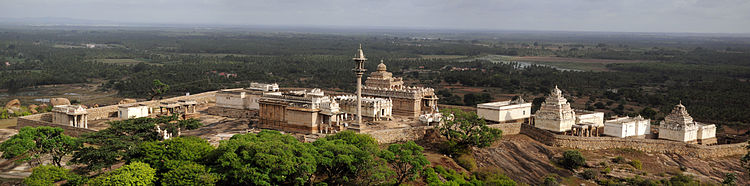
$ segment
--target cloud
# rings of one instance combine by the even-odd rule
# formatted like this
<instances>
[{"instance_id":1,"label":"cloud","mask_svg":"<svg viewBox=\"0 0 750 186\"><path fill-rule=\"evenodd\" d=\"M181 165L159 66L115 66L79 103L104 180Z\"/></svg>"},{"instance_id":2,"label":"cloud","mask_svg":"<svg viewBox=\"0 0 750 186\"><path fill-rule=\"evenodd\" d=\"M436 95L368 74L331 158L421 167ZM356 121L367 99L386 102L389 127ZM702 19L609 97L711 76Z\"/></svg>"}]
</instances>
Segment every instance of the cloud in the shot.
<instances>
[{"instance_id":1,"label":"cloud","mask_svg":"<svg viewBox=\"0 0 750 186\"><path fill-rule=\"evenodd\" d=\"M432 28L474 29L547 30L619 31L638 32L750 32L750 1L744 0L467 0L463 1L449 0L121 0L117 1L103 0L78 0L73 2L60 0L1 0L0 5L0 17L59 17L145 23L220 24L253 25L282 25L345 26L354 27L377 26Z\"/></svg>"}]
</instances>

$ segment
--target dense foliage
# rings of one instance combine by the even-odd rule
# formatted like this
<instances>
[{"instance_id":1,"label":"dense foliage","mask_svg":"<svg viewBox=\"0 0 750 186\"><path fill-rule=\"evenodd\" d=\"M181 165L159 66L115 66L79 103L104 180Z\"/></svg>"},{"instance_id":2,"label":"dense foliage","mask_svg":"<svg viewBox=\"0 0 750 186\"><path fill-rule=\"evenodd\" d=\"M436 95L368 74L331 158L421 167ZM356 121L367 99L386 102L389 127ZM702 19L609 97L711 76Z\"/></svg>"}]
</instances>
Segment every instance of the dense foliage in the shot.
<instances>
[{"instance_id":1,"label":"dense foliage","mask_svg":"<svg viewBox=\"0 0 750 186\"><path fill-rule=\"evenodd\" d=\"M563 157L560 160L560 164L566 168L572 170L576 169L586 164L586 160L585 159L579 151L575 150L568 150L563 153Z\"/></svg>"},{"instance_id":2,"label":"dense foliage","mask_svg":"<svg viewBox=\"0 0 750 186\"><path fill-rule=\"evenodd\" d=\"M474 112L469 112L456 109L446 109L441 111L443 115L442 122L436 129L448 141L443 145L445 153L450 154L456 154L457 151L460 151L469 147L484 147L488 146L501 137L502 131L498 129L488 127L485 120L481 118Z\"/></svg>"},{"instance_id":3,"label":"dense foliage","mask_svg":"<svg viewBox=\"0 0 750 186\"><path fill-rule=\"evenodd\" d=\"M85 164L88 170L99 170L102 168L108 168L121 161L133 150L141 143L151 141L159 140L160 138L156 129L156 125L166 125L171 122L177 120L177 116L164 116L157 118L139 118L117 121L111 121L108 128L96 132L83 134L80 139L85 143L91 144L80 149L73 154L72 163Z\"/></svg>"},{"instance_id":4,"label":"dense foliage","mask_svg":"<svg viewBox=\"0 0 750 186\"><path fill-rule=\"evenodd\" d=\"M311 181L311 176L316 170L316 154L311 144L301 142L289 135L284 135L277 131L270 131L266 130L256 134L242 134L233 136L231 139L221 142L218 148L209 155L208 160L214 164L210 165L219 173L223 176L220 185L300 185Z\"/></svg>"},{"instance_id":5,"label":"dense foliage","mask_svg":"<svg viewBox=\"0 0 750 186\"><path fill-rule=\"evenodd\" d=\"M68 183L64 185L79 185L84 182L85 182L85 178L72 172L69 170L58 166L48 165L42 165L32 169L32 172L30 176L23 180L23 184L31 186L43 186L52 185L57 182L61 181L65 181Z\"/></svg>"},{"instance_id":6,"label":"dense foliage","mask_svg":"<svg viewBox=\"0 0 750 186\"><path fill-rule=\"evenodd\" d=\"M119 168L115 170L96 177L96 178L89 180L88 185L112 186L129 185L152 185L156 179L155 174L156 170L150 167L149 164L138 162L133 162L129 164Z\"/></svg>"},{"instance_id":7,"label":"dense foliage","mask_svg":"<svg viewBox=\"0 0 750 186\"><path fill-rule=\"evenodd\" d=\"M479 171L473 174L477 176L459 175L455 171L441 168L432 169L421 146L412 141L391 144L382 149L374 138L368 135L345 131L319 139L312 143L304 143L292 136L275 131L264 130L256 134L251 133L234 135L231 139L222 141L216 149L204 139L187 136L162 140L155 133L155 127L167 123L180 123L173 117L161 117L159 118L139 118L110 122L111 128L84 135L79 139L86 144L72 149L73 157L68 164L75 163L80 164L75 173L61 167L45 165L34 168L32 175L24 181L29 185L48 185L52 183L63 182L69 185L269 185L299 185L320 184L343 185L399 185L405 183L428 183L434 185L450 185L457 183L514 185L515 183L497 171ZM49 136L61 136L62 130L58 128L40 127L38 128L23 128L22 132L12 137L8 144L25 144L13 141L28 141L30 149L36 148L35 141L26 139L44 139ZM108 168L125 165L114 170ZM448 178L448 182L439 181Z\"/></svg>"},{"instance_id":8,"label":"dense foliage","mask_svg":"<svg viewBox=\"0 0 750 186\"><path fill-rule=\"evenodd\" d=\"M25 127L20 129L18 134L14 135L9 139L0 144L0 151L3 152L2 157L8 159L20 156L20 161L29 161L34 160L41 164L41 157L45 155L50 155L53 163L58 166L62 166L61 163L63 157L70 154L80 146L81 144L76 138L63 134L63 129L55 127L46 127Z\"/></svg>"}]
</instances>

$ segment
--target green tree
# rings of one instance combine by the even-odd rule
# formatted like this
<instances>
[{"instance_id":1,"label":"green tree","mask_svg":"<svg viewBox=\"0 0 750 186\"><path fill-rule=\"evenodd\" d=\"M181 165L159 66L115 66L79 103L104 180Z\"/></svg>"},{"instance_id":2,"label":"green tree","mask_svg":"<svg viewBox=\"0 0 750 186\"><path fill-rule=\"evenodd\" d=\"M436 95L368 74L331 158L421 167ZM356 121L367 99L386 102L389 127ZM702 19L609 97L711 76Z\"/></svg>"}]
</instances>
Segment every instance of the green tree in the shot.
<instances>
[{"instance_id":1,"label":"green tree","mask_svg":"<svg viewBox=\"0 0 750 186\"><path fill-rule=\"evenodd\" d=\"M32 169L32 174L24 179L23 182L25 185L34 186L42 186L53 185L53 183L65 180L69 181L67 185L78 185L79 181L85 178L73 173L69 170L61 167L50 165L42 165Z\"/></svg>"},{"instance_id":2,"label":"green tree","mask_svg":"<svg viewBox=\"0 0 750 186\"><path fill-rule=\"evenodd\" d=\"M312 144L306 143L302 143L292 136L283 134L277 131L264 130L256 134L241 134L235 135L229 140L222 141L218 148L210 154L208 160L213 163L212 168L221 175L220 185L300 185L309 182L312 175L316 170L316 153Z\"/></svg>"},{"instance_id":3,"label":"green tree","mask_svg":"<svg viewBox=\"0 0 750 186\"><path fill-rule=\"evenodd\" d=\"M136 148L134 148L128 156L129 160L127 161L135 161L147 163L157 170L160 173L166 172L176 167L170 167L181 163L173 161L200 162L214 149L206 140L192 136L186 136L184 137L177 137L162 141L151 141L138 144Z\"/></svg>"},{"instance_id":4,"label":"green tree","mask_svg":"<svg viewBox=\"0 0 750 186\"><path fill-rule=\"evenodd\" d=\"M399 185L405 181L415 180L423 170L425 165L429 165L430 163L423 154L423 148L412 141L407 141L409 142L398 144L390 144L387 149L381 152L380 157L386 161L395 171L395 175L396 185Z\"/></svg>"},{"instance_id":5,"label":"green tree","mask_svg":"<svg viewBox=\"0 0 750 186\"><path fill-rule=\"evenodd\" d=\"M445 137L452 144L445 147L450 149L461 148L466 148L470 146L479 147L484 147L488 146L501 137L502 131L498 129L491 128L486 125L486 121L473 112L467 112L456 109L447 109L442 111L443 117L443 123L436 127L440 134Z\"/></svg>"},{"instance_id":6,"label":"green tree","mask_svg":"<svg viewBox=\"0 0 750 186\"><path fill-rule=\"evenodd\" d=\"M189 118L189 119L179 120L176 121L178 122L172 122L166 123L164 129L170 132L173 136L177 136L178 134L178 130L191 130L199 128L203 126L199 119ZM176 117L176 114L172 116Z\"/></svg>"},{"instance_id":7,"label":"green tree","mask_svg":"<svg viewBox=\"0 0 750 186\"><path fill-rule=\"evenodd\" d=\"M573 150L568 150L563 153L563 156L560 162L566 168L571 170L576 169L584 165L586 161L579 151Z\"/></svg>"},{"instance_id":8,"label":"green tree","mask_svg":"<svg viewBox=\"0 0 750 186\"><path fill-rule=\"evenodd\" d=\"M106 129L91 133L83 134L80 140L91 145L82 148L74 153L70 162L80 164L85 164L87 170L99 170L102 168L106 168L123 160L128 154L132 150L140 143L161 140L155 128L156 124L162 124L177 120L176 116L165 116L157 118L137 118L119 121L112 121L107 123L111 126Z\"/></svg>"},{"instance_id":9,"label":"green tree","mask_svg":"<svg viewBox=\"0 0 750 186\"><path fill-rule=\"evenodd\" d=\"M160 181L163 186L190 186L194 185L209 186L213 186L218 180L218 176L214 174L210 173L210 171L202 165L192 162L188 162L177 167L163 174L162 178Z\"/></svg>"},{"instance_id":10,"label":"green tree","mask_svg":"<svg viewBox=\"0 0 750 186\"><path fill-rule=\"evenodd\" d=\"M22 161L37 160L41 165L41 161L40 157L43 155L50 155L54 164L58 166L62 166L61 163L63 157L71 153L81 145L75 138L63 134L63 129L55 127L48 127L44 126L35 128L29 127L24 127L15 135L1 144L0 145L0 149L3 153L3 158L13 158L17 156L23 156Z\"/></svg>"},{"instance_id":11,"label":"green tree","mask_svg":"<svg viewBox=\"0 0 750 186\"><path fill-rule=\"evenodd\" d=\"M149 100L153 100L156 96L159 96L165 94L169 89L169 85L166 84L157 79L156 78L153 82L152 87L150 92L150 96Z\"/></svg>"},{"instance_id":12,"label":"green tree","mask_svg":"<svg viewBox=\"0 0 750 186\"><path fill-rule=\"evenodd\" d=\"M651 119L655 119L656 115L657 115L657 111L651 108L647 107L645 108L643 108L639 114L644 117L647 118Z\"/></svg>"},{"instance_id":13,"label":"green tree","mask_svg":"<svg viewBox=\"0 0 750 186\"><path fill-rule=\"evenodd\" d=\"M110 172L99 176L89 181L88 185L108 186L131 185L136 186L134 185L142 186L153 185L156 180L156 170L150 167L148 164L139 162L133 162Z\"/></svg>"},{"instance_id":14,"label":"green tree","mask_svg":"<svg viewBox=\"0 0 750 186\"><path fill-rule=\"evenodd\" d=\"M374 169L376 165L375 156L379 151L377 141L373 138L366 134L358 134L351 131L345 131L317 140L313 144L316 148L318 154L317 159L317 173L325 178L324 182L335 185L349 183L358 178L367 179L361 176L368 176L367 172Z\"/></svg>"}]
</instances>

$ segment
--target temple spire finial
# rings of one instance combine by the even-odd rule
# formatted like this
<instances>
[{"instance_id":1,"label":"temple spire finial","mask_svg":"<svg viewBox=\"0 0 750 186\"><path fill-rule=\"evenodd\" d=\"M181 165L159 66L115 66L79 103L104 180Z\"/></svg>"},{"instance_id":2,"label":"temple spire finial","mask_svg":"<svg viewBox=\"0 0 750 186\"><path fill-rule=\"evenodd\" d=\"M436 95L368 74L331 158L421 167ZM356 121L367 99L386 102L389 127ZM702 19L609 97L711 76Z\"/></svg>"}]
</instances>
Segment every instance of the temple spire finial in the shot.
<instances>
[{"instance_id":1,"label":"temple spire finial","mask_svg":"<svg viewBox=\"0 0 750 186\"><path fill-rule=\"evenodd\" d=\"M363 61L367 60L364 55L362 48L362 46L363 45L359 44L359 47L357 56L355 56L354 60Z\"/></svg>"}]
</instances>

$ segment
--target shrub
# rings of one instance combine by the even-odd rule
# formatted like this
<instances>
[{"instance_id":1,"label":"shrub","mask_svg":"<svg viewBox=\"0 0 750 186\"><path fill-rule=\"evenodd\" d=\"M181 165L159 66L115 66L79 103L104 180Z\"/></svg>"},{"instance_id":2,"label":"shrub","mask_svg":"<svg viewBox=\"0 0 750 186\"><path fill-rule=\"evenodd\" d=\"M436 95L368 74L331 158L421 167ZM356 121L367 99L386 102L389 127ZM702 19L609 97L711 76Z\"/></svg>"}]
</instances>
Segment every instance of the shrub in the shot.
<instances>
[{"instance_id":1,"label":"shrub","mask_svg":"<svg viewBox=\"0 0 750 186\"><path fill-rule=\"evenodd\" d=\"M502 186L513 186L517 185L517 183L504 174L502 170L498 168L482 168L472 174L473 175L478 179L483 181L486 183L483 185Z\"/></svg>"},{"instance_id":2,"label":"shrub","mask_svg":"<svg viewBox=\"0 0 750 186\"><path fill-rule=\"evenodd\" d=\"M585 165L585 158L583 157L579 151L573 150L568 150L563 153L563 157L561 161L561 164L566 168L571 170L576 169L584 165Z\"/></svg>"},{"instance_id":3,"label":"shrub","mask_svg":"<svg viewBox=\"0 0 750 186\"><path fill-rule=\"evenodd\" d=\"M722 185L730 186L734 186L737 185L737 177L736 173L726 173L725 176L724 180L722 181Z\"/></svg>"},{"instance_id":4,"label":"shrub","mask_svg":"<svg viewBox=\"0 0 750 186\"><path fill-rule=\"evenodd\" d=\"M89 181L87 185L98 185L102 186L115 185L153 185L156 180L155 174L156 170L150 167L148 164L139 162L133 162L129 164L115 170L99 176Z\"/></svg>"},{"instance_id":5,"label":"shrub","mask_svg":"<svg viewBox=\"0 0 750 186\"><path fill-rule=\"evenodd\" d=\"M612 159L613 164L614 163L618 163L619 164L624 163L626 162L625 158L621 156L618 156Z\"/></svg>"},{"instance_id":6,"label":"shrub","mask_svg":"<svg viewBox=\"0 0 750 186\"><path fill-rule=\"evenodd\" d=\"M463 154L456 158L457 164L464 168L468 171L471 172L477 169L476 161L474 157L472 155L468 154Z\"/></svg>"},{"instance_id":7,"label":"shrub","mask_svg":"<svg viewBox=\"0 0 750 186\"><path fill-rule=\"evenodd\" d=\"M557 178L553 175L549 175L545 177L543 182L542 185L545 186L559 186L560 184L558 182Z\"/></svg>"},{"instance_id":8,"label":"shrub","mask_svg":"<svg viewBox=\"0 0 750 186\"><path fill-rule=\"evenodd\" d=\"M585 169L581 174L581 176L585 179L589 180L593 180L597 178L598 176L598 172L592 169Z\"/></svg>"},{"instance_id":9,"label":"shrub","mask_svg":"<svg viewBox=\"0 0 750 186\"><path fill-rule=\"evenodd\" d=\"M602 169L602 173L607 174L609 174L610 173L612 169L610 167L606 167L603 171Z\"/></svg>"},{"instance_id":10,"label":"shrub","mask_svg":"<svg viewBox=\"0 0 750 186\"><path fill-rule=\"evenodd\" d=\"M42 165L32 169L32 174L28 177L23 180L24 185L34 186L38 185L43 186L50 185L54 185L53 183L60 181L68 180L68 184L77 185L83 177L70 172L70 170L52 165Z\"/></svg>"},{"instance_id":11,"label":"shrub","mask_svg":"<svg viewBox=\"0 0 750 186\"><path fill-rule=\"evenodd\" d=\"M637 160L633 160L629 162L630 165L639 170L642 169L642 165L641 161Z\"/></svg>"}]
</instances>

